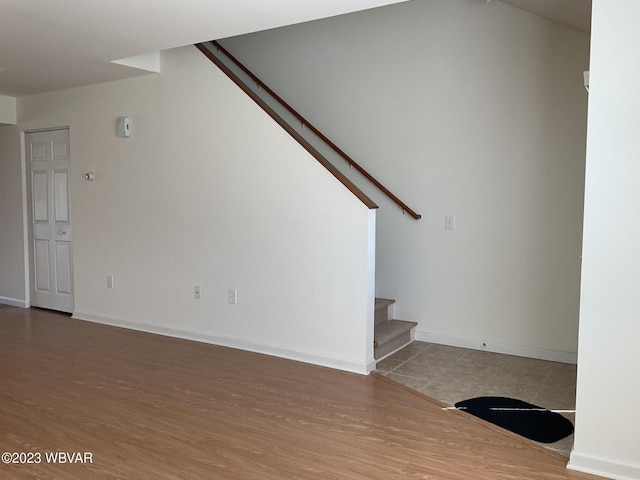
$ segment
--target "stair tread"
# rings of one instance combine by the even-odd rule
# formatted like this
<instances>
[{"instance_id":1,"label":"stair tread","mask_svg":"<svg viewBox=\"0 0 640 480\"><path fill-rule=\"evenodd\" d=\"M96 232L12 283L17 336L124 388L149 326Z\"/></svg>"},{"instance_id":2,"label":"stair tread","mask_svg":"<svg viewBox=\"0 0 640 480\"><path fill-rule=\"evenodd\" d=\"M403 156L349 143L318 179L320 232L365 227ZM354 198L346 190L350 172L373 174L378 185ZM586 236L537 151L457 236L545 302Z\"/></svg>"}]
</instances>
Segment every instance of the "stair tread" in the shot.
<instances>
[{"instance_id":1,"label":"stair tread","mask_svg":"<svg viewBox=\"0 0 640 480\"><path fill-rule=\"evenodd\" d=\"M374 339L377 344L381 345L390 340L408 331L417 326L417 322L398 320L390 320L376 325L374 332Z\"/></svg>"},{"instance_id":2,"label":"stair tread","mask_svg":"<svg viewBox=\"0 0 640 480\"><path fill-rule=\"evenodd\" d=\"M375 308L376 310L388 307L388 306L393 304L396 301L393 299L379 298L375 298Z\"/></svg>"}]
</instances>

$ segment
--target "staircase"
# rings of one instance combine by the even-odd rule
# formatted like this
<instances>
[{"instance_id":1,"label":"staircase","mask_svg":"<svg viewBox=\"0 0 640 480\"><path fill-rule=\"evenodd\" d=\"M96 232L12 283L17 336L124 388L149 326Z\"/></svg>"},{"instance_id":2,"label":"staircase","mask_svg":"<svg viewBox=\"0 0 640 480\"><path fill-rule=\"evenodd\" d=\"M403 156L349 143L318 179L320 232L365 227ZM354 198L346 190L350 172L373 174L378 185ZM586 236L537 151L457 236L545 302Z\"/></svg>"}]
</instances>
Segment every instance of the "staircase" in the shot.
<instances>
[{"instance_id":1,"label":"staircase","mask_svg":"<svg viewBox=\"0 0 640 480\"><path fill-rule=\"evenodd\" d=\"M421 215L414 211L391 192L367 171L311 124L226 50L216 40L195 45L199 50L216 65L286 131L369 208L374 210L379 206L374 202L357 187L336 164L346 162L346 172L353 168L374 185L405 212L415 219L420 219ZM413 341L413 329L418 323L393 319L392 307L396 300L377 298L375 302L374 353L375 360L381 360L407 345Z\"/></svg>"},{"instance_id":2,"label":"staircase","mask_svg":"<svg viewBox=\"0 0 640 480\"><path fill-rule=\"evenodd\" d=\"M413 329L417 324L417 322L394 320L392 311L395 300L391 299L375 298L375 305L374 347L374 358L378 361L393 353L407 345L413 341Z\"/></svg>"}]
</instances>

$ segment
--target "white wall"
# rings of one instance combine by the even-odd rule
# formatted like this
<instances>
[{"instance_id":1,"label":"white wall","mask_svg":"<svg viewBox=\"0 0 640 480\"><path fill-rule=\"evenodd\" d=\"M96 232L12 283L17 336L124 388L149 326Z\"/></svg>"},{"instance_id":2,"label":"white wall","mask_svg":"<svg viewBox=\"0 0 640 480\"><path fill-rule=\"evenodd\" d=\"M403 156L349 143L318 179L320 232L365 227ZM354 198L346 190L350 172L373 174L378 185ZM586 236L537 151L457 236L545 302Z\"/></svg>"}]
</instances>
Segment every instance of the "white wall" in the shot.
<instances>
[{"instance_id":1,"label":"white wall","mask_svg":"<svg viewBox=\"0 0 640 480\"><path fill-rule=\"evenodd\" d=\"M192 46L161 53L162 74L19 98L19 129L26 130L69 125L71 144L71 195L74 236L75 317L232 345L364 373L372 359L372 346L367 343L369 324L369 275L374 274L368 258L370 245L367 236L372 220L370 211L293 140ZM124 140L115 135L116 117L131 116L133 137ZM238 305L227 304L227 289L238 288ZM193 286L200 284L203 298L194 301ZM106 275L114 275L115 289L106 289ZM96 179L91 183L82 178L87 171L95 171Z\"/></svg>"},{"instance_id":2,"label":"white wall","mask_svg":"<svg viewBox=\"0 0 640 480\"><path fill-rule=\"evenodd\" d=\"M589 36L506 5L468 0L416 0L402 4L225 40L223 44L338 145L424 217L416 222L373 190L364 189L379 204L377 250L377 296L396 298L396 317L419 321L416 338L477 348L485 341L489 350L574 362L577 342L587 95L582 83L582 71L588 69ZM444 231L445 214L457 215L457 231Z\"/></svg>"},{"instance_id":3,"label":"white wall","mask_svg":"<svg viewBox=\"0 0 640 480\"><path fill-rule=\"evenodd\" d=\"M0 125L0 288L0 303L18 306L25 306L25 279L22 204L20 149L20 141L19 130L13 125Z\"/></svg>"},{"instance_id":4,"label":"white wall","mask_svg":"<svg viewBox=\"0 0 640 480\"><path fill-rule=\"evenodd\" d=\"M17 111L16 107L17 103L16 98L3 95L0 95L0 124L15 124L17 120Z\"/></svg>"},{"instance_id":5,"label":"white wall","mask_svg":"<svg viewBox=\"0 0 640 480\"><path fill-rule=\"evenodd\" d=\"M638 274L640 267L640 136L640 96L638 90L640 75L640 58L637 53L640 35L636 21L640 18L640 3L634 0L593 0L593 18L584 233L584 252L581 299L576 429L575 443L569 467L619 479L640 479L640 413L636 407L640 392L637 369L640 364L640 295L640 281Z\"/></svg>"}]
</instances>

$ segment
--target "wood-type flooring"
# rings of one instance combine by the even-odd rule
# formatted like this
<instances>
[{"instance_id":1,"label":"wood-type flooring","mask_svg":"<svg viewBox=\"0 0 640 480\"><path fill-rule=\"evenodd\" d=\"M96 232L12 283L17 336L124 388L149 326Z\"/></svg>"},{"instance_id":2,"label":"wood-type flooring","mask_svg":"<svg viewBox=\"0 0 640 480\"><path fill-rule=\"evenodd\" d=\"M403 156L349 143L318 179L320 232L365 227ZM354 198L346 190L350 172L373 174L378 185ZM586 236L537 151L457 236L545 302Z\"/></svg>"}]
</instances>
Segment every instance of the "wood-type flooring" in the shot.
<instances>
[{"instance_id":1,"label":"wood-type flooring","mask_svg":"<svg viewBox=\"0 0 640 480\"><path fill-rule=\"evenodd\" d=\"M377 375L362 376L258 354L73 320L66 315L42 310L1 307L0 312L0 452L39 456L40 463L0 465L0 479L76 480L111 479L161 480L186 479L387 479L534 480L591 479L595 477L566 470L563 457L457 411L442 410L443 404ZM73 463L51 463L51 452L68 452Z\"/></svg>"}]
</instances>

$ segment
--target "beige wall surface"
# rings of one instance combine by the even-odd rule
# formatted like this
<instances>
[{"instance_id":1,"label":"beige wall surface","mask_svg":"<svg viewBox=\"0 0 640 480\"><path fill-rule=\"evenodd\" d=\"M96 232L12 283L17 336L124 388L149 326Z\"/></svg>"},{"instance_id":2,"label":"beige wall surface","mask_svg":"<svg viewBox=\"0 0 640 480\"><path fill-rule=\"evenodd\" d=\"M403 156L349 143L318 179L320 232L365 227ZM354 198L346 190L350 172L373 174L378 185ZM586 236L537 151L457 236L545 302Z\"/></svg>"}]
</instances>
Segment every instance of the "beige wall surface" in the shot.
<instances>
[{"instance_id":1,"label":"beige wall surface","mask_svg":"<svg viewBox=\"0 0 640 480\"><path fill-rule=\"evenodd\" d=\"M491 350L565 361L576 361L577 343L587 99L581 73L588 69L589 37L581 33L498 2L489 3L472 0L421 0L225 40L223 44L296 109L424 218L414 222L351 171L352 178L382 207L378 214L376 295L396 299L396 318L419 321L416 338L444 343ZM446 214L456 215L456 231L444 231Z\"/></svg>"},{"instance_id":2,"label":"beige wall surface","mask_svg":"<svg viewBox=\"0 0 640 480\"><path fill-rule=\"evenodd\" d=\"M17 103L16 98L2 95L0 95L0 124L15 124L17 120Z\"/></svg>"},{"instance_id":3,"label":"beige wall surface","mask_svg":"<svg viewBox=\"0 0 640 480\"><path fill-rule=\"evenodd\" d=\"M74 234L75 317L230 345L363 372L372 358L369 311L373 265L367 260L372 243L368 239L372 213L192 46L161 53L162 74L19 98L19 129L27 130L69 125L71 144L71 211ZM116 137L117 116L130 116L133 135L129 138ZM238 289L238 305L228 304L228 289ZM114 289L107 289L106 275L114 276ZM96 174L93 183L83 179L89 170ZM201 286L201 299L194 300L194 286ZM12 182L19 182L19 170L12 173Z\"/></svg>"}]
</instances>

